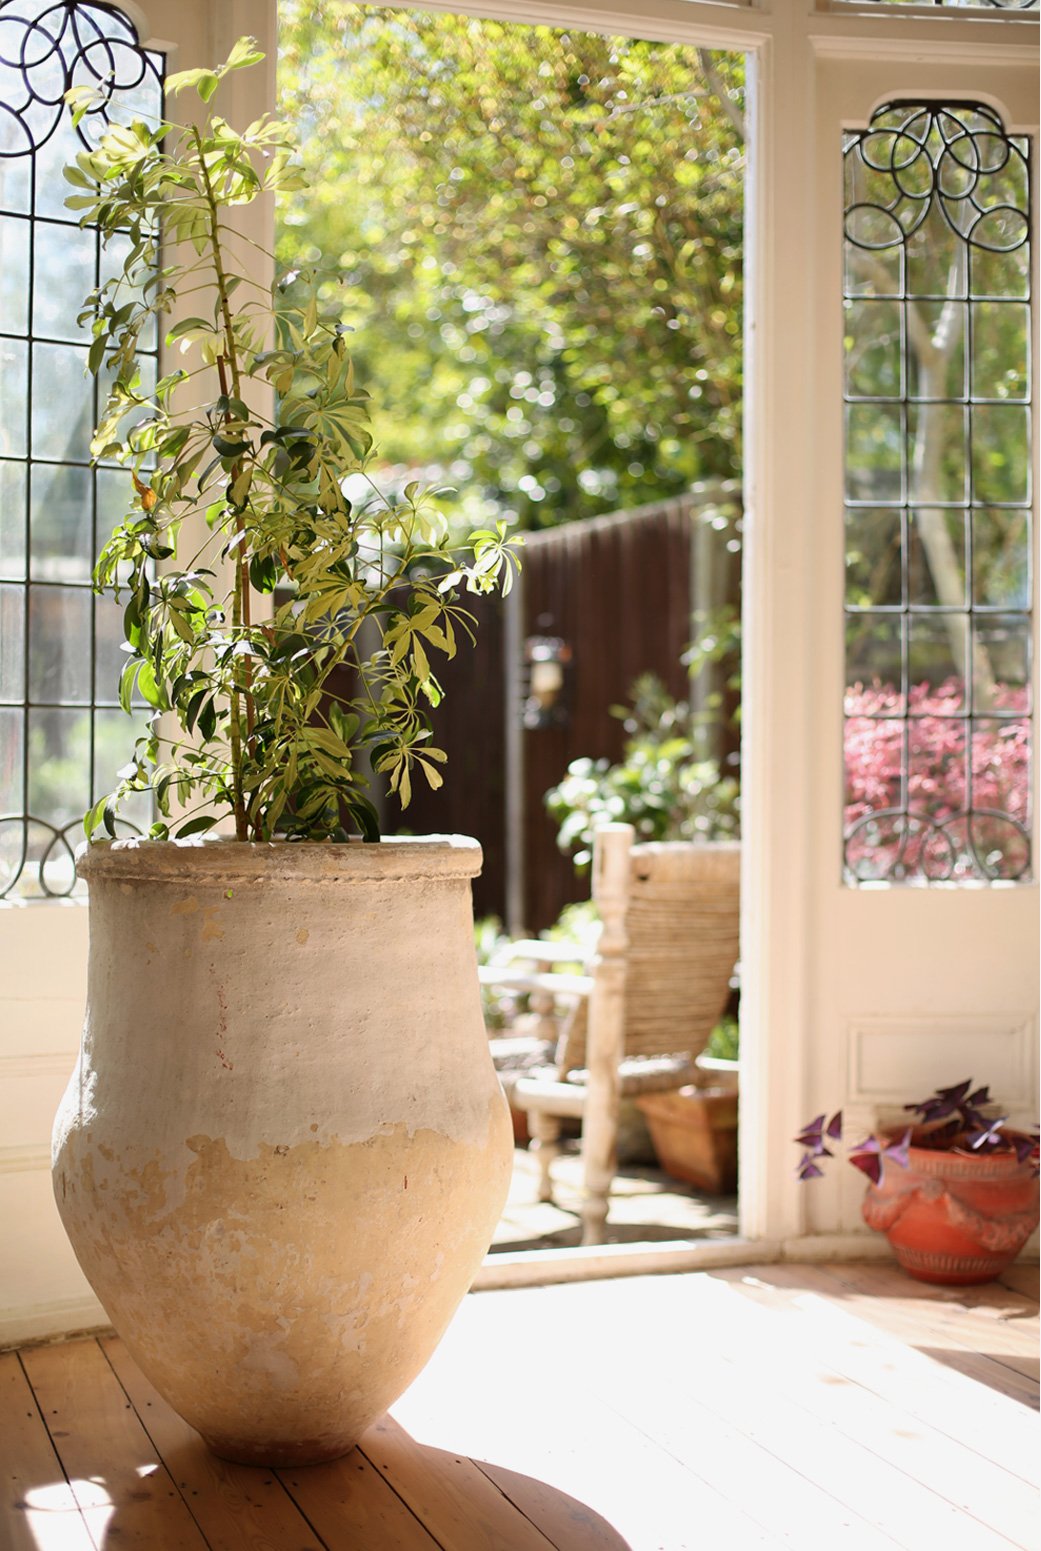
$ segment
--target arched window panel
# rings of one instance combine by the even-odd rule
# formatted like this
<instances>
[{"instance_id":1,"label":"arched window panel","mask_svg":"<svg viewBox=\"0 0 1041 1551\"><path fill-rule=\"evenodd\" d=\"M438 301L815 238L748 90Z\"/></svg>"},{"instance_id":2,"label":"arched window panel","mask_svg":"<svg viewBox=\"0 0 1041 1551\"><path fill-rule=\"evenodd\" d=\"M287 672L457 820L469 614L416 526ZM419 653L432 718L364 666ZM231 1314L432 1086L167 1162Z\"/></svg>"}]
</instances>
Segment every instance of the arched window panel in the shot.
<instances>
[{"instance_id":1,"label":"arched window panel","mask_svg":"<svg viewBox=\"0 0 1041 1551\"><path fill-rule=\"evenodd\" d=\"M122 657L121 605L90 590L97 549L129 509L130 475L118 466L91 468L89 448L101 387L86 371L88 332L76 321L87 293L123 267L118 240L103 250L96 230L83 230L63 202L69 189L62 168L111 124L141 117L154 122L162 114L163 58L142 48L132 22L114 6L65 0L0 0L0 895L29 897L70 895L75 886L73 854L84 809L111 787L145 726L145 708L136 707L133 726L119 706L117 689ZM100 88L104 100L74 129L63 98L68 88L83 83ZM144 805L129 821L147 827L151 816ZM154 339L147 360L155 371L157 347Z\"/></svg>"},{"instance_id":2,"label":"arched window panel","mask_svg":"<svg viewBox=\"0 0 1041 1551\"><path fill-rule=\"evenodd\" d=\"M1030 146L1025 138L1008 135L994 110L978 104L893 103L845 139L845 705L845 876L851 883L1025 880L1031 876L1032 647L1030 265Z\"/></svg>"}]
</instances>

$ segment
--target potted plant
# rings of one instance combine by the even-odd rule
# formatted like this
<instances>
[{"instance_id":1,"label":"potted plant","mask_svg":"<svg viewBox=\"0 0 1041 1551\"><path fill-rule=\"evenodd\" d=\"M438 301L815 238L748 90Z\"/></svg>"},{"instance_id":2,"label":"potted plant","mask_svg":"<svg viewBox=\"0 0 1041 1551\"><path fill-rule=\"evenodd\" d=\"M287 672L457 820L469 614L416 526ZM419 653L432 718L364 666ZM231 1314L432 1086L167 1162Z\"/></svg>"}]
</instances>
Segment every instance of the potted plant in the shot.
<instances>
[{"instance_id":1,"label":"potted plant","mask_svg":"<svg viewBox=\"0 0 1041 1551\"><path fill-rule=\"evenodd\" d=\"M220 1454L254 1464L304 1463L344 1453L426 1362L484 1255L507 1192L511 1126L482 1032L469 885L481 862L477 843L457 837L383 842L364 781L367 762L406 805L415 778L439 785L444 755L431 743L428 713L441 697L432 662L471 627L460 593L509 585L510 547L502 528L454 549L432 493L410 484L398 499L382 499L369 480L367 411L338 318L326 314L320 277L299 272L265 293L250 276L229 213L297 179L289 130L265 117L240 131L207 107L225 75L263 57L243 38L222 67L170 76L167 97L193 91L202 102L184 122L106 124L106 93L74 89L69 101L89 147L67 171L73 208L108 241L118 232L126 260L87 302L91 368L112 380L92 454L127 468L127 514L103 548L94 579L125 601L124 709L144 701L152 718L114 792L89 812L79 866L90 890L89 1004L80 1058L54 1126L54 1178L59 1209L81 1264L127 1346L161 1392ZM146 838L115 839L120 800L149 791L159 813ZM177 363L149 389L142 366L149 332L158 328ZM332 673L348 668L351 695L331 691ZM349 475L370 490L360 504L343 489ZM223 821L232 836L200 838Z\"/></svg>"},{"instance_id":2,"label":"potted plant","mask_svg":"<svg viewBox=\"0 0 1041 1551\"><path fill-rule=\"evenodd\" d=\"M1039 1222L1038 1137L1009 1127L1006 1116L995 1115L988 1087L974 1088L971 1079L937 1091L928 1099L903 1106L917 1120L899 1132L871 1136L849 1148L849 1161L867 1176L869 1183L862 1210L868 1226L885 1233L900 1265L918 1280L948 1285L971 1284L995 1279L1015 1258ZM829 1119L822 1113L806 1125L795 1140L804 1148L797 1175L804 1181L822 1176L821 1160L834 1156L827 1143L842 1141L842 1115L839 1111Z\"/></svg>"},{"instance_id":3,"label":"potted plant","mask_svg":"<svg viewBox=\"0 0 1041 1551\"><path fill-rule=\"evenodd\" d=\"M645 1115L659 1165L668 1174L711 1194L732 1194L738 1186L738 1118L739 1092L738 1027L735 1019L726 1016L714 1030L705 1052L696 1062L701 1074L696 1082L671 1091L641 1095L634 1102Z\"/></svg>"}]
</instances>

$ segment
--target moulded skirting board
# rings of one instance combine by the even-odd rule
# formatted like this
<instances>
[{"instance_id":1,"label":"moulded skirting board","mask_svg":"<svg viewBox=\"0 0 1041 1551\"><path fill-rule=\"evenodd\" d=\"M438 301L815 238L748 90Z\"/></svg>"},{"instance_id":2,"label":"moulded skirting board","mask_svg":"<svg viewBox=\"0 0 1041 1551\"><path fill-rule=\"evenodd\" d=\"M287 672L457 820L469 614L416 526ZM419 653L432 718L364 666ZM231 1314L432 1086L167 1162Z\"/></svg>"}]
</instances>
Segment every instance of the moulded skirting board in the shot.
<instances>
[{"instance_id":1,"label":"moulded skirting board","mask_svg":"<svg viewBox=\"0 0 1041 1551\"><path fill-rule=\"evenodd\" d=\"M884 1234L869 1231L861 1233L826 1233L794 1237L781 1241L779 1259L790 1262L841 1261L895 1259ZM1038 1263L1041 1248L1041 1238L1036 1230L1017 1258L1024 1263Z\"/></svg>"},{"instance_id":2,"label":"moulded skirting board","mask_svg":"<svg viewBox=\"0 0 1041 1551\"><path fill-rule=\"evenodd\" d=\"M105 1310L93 1295L88 1294L78 1298L28 1306L0 1309L0 1350L53 1339L57 1340L111 1330L111 1323Z\"/></svg>"},{"instance_id":3,"label":"moulded skirting board","mask_svg":"<svg viewBox=\"0 0 1041 1551\"><path fill-rule=\"evenodd\" d=\"M579 1247L565 1250L521 1251L487 1255L472 1284L471 1291L485 1291L607 1278L700 1270L722 1265L759 1264L778 1259L780 1247L777 1240L730 1238L693 1244L683 1241L659 1243L649 1248L635 1248L629 1244Z\"/></svg>"}]
</instances>

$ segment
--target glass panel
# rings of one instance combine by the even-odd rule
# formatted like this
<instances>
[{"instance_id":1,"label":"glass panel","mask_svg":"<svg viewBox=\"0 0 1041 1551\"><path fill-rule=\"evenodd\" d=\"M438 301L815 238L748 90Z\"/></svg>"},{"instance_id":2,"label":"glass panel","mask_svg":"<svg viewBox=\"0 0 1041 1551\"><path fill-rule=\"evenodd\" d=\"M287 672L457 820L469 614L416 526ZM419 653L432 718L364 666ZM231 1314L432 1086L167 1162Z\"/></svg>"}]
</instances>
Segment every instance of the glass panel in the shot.
<instances>
[{"instance_id":1,"label":"glass panel","mask_svg":"<svg viewBox=\"0 0 1041 1551\"><path fill-rule=\"evenodd\" d=\"M30 222L13 218L0 218L0 327L5 333L24 334L28 327L29 270L29 248Z\"/></svg>"},{"instance_id":2,"label":"glass panel","mask_svg":"<svg viewBox=\"0 0 1041 1551\"><path fill-rule=\"evenodd\" d=\"M24 457L27 453L28 345L23 341L3 338L0 342L0 457Z\"/></svg>"},{"instance_id":3,"label":"glass panel","mask_svg":"<svg viewBox=\"0 0 1041 1551\"><path fill-rule=\"evenodd\" d=\"M967 497L967 475L968 411L961 405L931 403L910 406L908 412L908 459L910 467L910 500L922 504L963 502Z\"/></svg>"},{"instance_id":4,"label":"glass panel","mask_svg":"<svg viewBox=\"0 0 1041 1551\"><path fill-rule=\"evenodd\" d=\"M24 464L0 462L0 577L11 579L24 578L26 561L25 551L26 471Z\"/></svg>"},{"instance_id":5,"label":"glass panel","mask_svg":"<svg viewBox=\"0 0 1041 1551\"><path fill-rule=\"evenodd\" d=\"M909 684L909 710L912 715L930 714L951 715L965 710L965 668L968 646L967 620L964 615L928 615L912 614L909 620L908 668Z\"/></svg>"},{"instance_id":6,"label":"glass panel","mask_svg":"<svg viewBox=\"0 0 1041 1551\"><path fill-rule=\"evenodd\" d=\"M86 297L94 288L97 238L92 230L85 231L63 224L38 221L35 228L33 303L33 331L34 335L81 342L90 333L76 322Z\"/></svg>"},{"instance_id":7,"label":"glass panel","mask_svg":"<svg viewBox=\"0 0 1041 1551\"><path fill-rule=\"evenodd\" d=\"M978 104L906 103L880 108L866 130L845 136L846 237L845 386L847 430L845 754L847 777L845 864L849 880L956 881L1029 877L1030 650L1031 646L1029 344L1029 143L1007 135L993 110ZM866 401L897 397L906 384L907 406ZM906 445L893 452L903 422Z\"/></svg>"},{"instance_id":8,"label":"glass panel","mask_svg":"<svg viewBox=\"0 0 1041 1551\"><path fill-rule=\"evenodd\" d=\"M851 716L890 716L904 711L903 681L903 621L899 615L866 612L848 615L846 634L846 715Z\"/></svg>"},{"instance_id":9,"label":"glass panel","mask_svg":"<svg viewBox=\"0 0 1041 1551\"><path fill-rule=\"evenodd\" d=\"M982 718L973 721L972 740L972 773L974 806L1006 813L1021 824L1027 824L1029 809L1029 779L1030 723L1024 720L993 720Z\"/></svg>"},{"instance_id":10,"label":"glass panel","mask_svg":"<svg viewBox=\"0 0 1041 1551\"><path fill-rule=\"evenodd\" d=\"M148 734L147 715L142 711L131 717L119 709L98 711L95 716L95 759L94 800L115 788L123 770L132 758L136 740ZM123 802L120 811L120 823L125 822L145 832L152 822L151 797L149 793L140 793Z\"/></svg>"},{"instance_id":11,"label":"glass panel","mask_svg":"<svg viewBox=\"0 0 1041 1551\"><path fill-rule=\"evenodd\" d=\"M973 626L974 680L974 711L1022 715L1030 710L1030 632L1028 616L1014 615L984 615L976 619Z\"/></svg>"},{"instance_id":12,"label":"glass panel","mask_svg":"<svg viewBox=\"0 0 1041 1551\"><path fill-rule=\"evenodd\" d=\"M973 497L980 502L1026 502L1029 498L1029 447L1030 443L1029 410L1015 406L977 405L972 410L972 461Z\"/></svg>"},{"instance_id":13,"label":"glass panel","mask_svg":"<svg viewBox=\"0 0 1041 1551\"><path fill-rule=\"evenodd\" d=\"M0 210L28 213L30 206L30 171L27 159L16 159L0 154ZM0 153L11 149L15 140L21 138L10 115L3 112L0 116ZM3 72L0 70L0 101L5 101L2 82Z\"/></svg>"},{"instance_id":14,"label":"glass panel","mask_svg":"<svg viewBox=\"0 0 1041 1551\"><path fill-rule=\"evenodd\" d=\"M972 393L975 399L1024 400L1028 397L1028 369L1029 307L1018 303L983 302L972 305Z\"/></svg>"},{"instance_id":15,"label":"glass panel","mask_svg":"<svg viewBox=\"0 0 1041 1551\"><path fill-rule=\"evenodd\" d=\"M962 813L966 806L966 772L967 729L964 720L935 716L910 721L909 746L908 808L911 812L928 815L935 820L946 820Z\"/></svg>"},{"instance_id":16,"label":"glass panel","mask_svg":"<svg viewBox=\"0 0 1041 1551\"><path fill-rule=\"evenodd\" d=\"M91 688L91 594L89 590L37 585L31 592L29 631L29 699L35 703L89 704Z\"/></svg>"},{"instance_id":17,"label":"glass panel","mask_svg":"<svg viewBox=\"0 0 1041 1551\"><path fill-rule=\"evenodd\" d=\"M93 562L91 471L87 468L64 465L35 464L32 472L30 573L33 579L82 582L90 580Z\"/></svg>"},{"instance_id":18,"label":"glass panel","mask_svg":"<svg viewBox=\"0 0 1041 1551\"><path fill-rule=\"evenodd\" d=\"M120 676L127 660L127 654L121 649L124 641L123 616L129 597L125 588L117 601L110 593L95 598L95 701L101 705L118 705ZM145 703L135 694L135 700L138 705Z\"/></svg>"},{"instance_id":19,"label":"glass panel","mask_svg":"<svg viewBox=\"0 0 1041 1551\"><path fill-rule=\"evenodd\" d=\"M992 251L975 247L970 250L970 279L971 295L978 298L991 297L1004 298L1027 297L1030 292L1029 247L1026 242L1010 251Z\"/></svg>"},{"instance_id":20,"label":"glass panel","mask_svg":"<svg viewBox=\"0 0 1041 1551\"><path fill-rule=\"evenodd\" d=\"M1028 609L1031 603L1030 572L1030 513L1024 510L981 509L973 512L973 600L977 606Z\"/></svg>"},{"instance_id":21,"label":"glass panel","mask_svg":"<svg viewBox=\"0 0 1041 1551\"><path fill-rule=\"evenodd\" d=\"M66 345L34 344L33 349L32 409L33 413L32 450L33 457L56 461L88 462L90 454L90 443L95 419L93 381L87 374L87 350Z\"/></svg>"},{"instance_id":22,"label":"glass panel","mask_svg":"<svg viewBox=\"0 0 1041 1551\"><path fill-rule=\"evenodd\" d=\"M845 335L847 395L851 398L899 398L903 396L903 369L904 357L902 308L897 303L881 301L851 301L846 303L846 330Z\"/></svg>"},{"instance_id":23,"label":"glass panel","mask_svg":"<svg viewBox=\"0 0 1041 1551\"><path fill-rule=\"evenodd\" d=\"M902 568L902 512L898 509L881 509L849 508L846 514L846 599L848 608L900 607L903 601Z\"/></svg>"},{"instance_id":24,"label":"glass panel","mask_svg":"<svg viewBox=\"0 0 1041 1551\"><path fill-rule=\"evenodd\" d=\"M903 498L904 410L900 407L859 403L850 405L847 411L847 452L846 483L848 499L863 502L900 502Z\"/></svg>"},{"instance_id":25,"label":"glass panel","mask_svg":"<svg viewBox=\"0 0 1041 1551\"><path fill-rule=\"evenodd\" d=\"M0 585L0 701L19 704L25 698L25 587L12 585Z\"/></svg>"},{"instance_id":26,"label":"glass panel","mask_svg":"<svg viewBox=\"0 0 1041 1551\"><path fill-rule=\"evenodd\" d=\"M0 707L0 815L21 813L23 804L23 714L21 709L5 708ZM0 831L0 858L3 854L4 834Z\"/></svg>"},{"instance_id":27,"label":"glass panel","mask_svg":"<svg viewBox=\"0 0 1041 1551\"><path fill-rule=\"evenodd\" d=\"M28 806L32 816L52 822L72 822L82 815L88 804L90 792L90 712L86 709L47 709L31 709L28 714L30 768Z\"/></svg>"},{"instance_id":28,"label":"glass panel","mask_svg":"<svg viewBox=\"0 0 1041 1551\"><path fill-rule=\"evenodd\" d=\"M963 609L966 605L966 519L963 511L940 508L921 508L911 513L909 521L909 561L908 566L909 602L916 607L939 607Z\"/></svg>"},{"instance_id":29,"label":"glass panel","mask_svg":"<svg viewBox=\"0 0 1041 1551\"><path fill-rule=\"evenodd\" d=\"M907 306L910 343L908 366L909 396L914 399L963 400L966 393L965 363L966 357L965 343L968 320L968 306L958 302L908 301Z\"/></svg>"}]
</instances>

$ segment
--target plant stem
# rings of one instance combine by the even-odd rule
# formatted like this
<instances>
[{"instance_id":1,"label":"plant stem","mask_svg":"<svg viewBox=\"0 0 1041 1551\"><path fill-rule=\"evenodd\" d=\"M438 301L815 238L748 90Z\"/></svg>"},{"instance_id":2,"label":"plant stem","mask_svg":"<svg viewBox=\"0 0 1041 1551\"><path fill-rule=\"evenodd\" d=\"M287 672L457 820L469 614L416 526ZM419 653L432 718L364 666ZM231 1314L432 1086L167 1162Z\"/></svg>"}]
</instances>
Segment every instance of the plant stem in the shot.
<instances>
[{"instance_id":1,"label":"plant stem","mask_svg":"<svg viewBox=\"0 0 1041 1551\"><path fill-rule=\"evenodd\" d=\"M231 388L235 397L241 399L241 379L231 314L227 275L223 263L217 202L203 150L201 134L196 125L191 131L195 141L203 187L209 213L211 249L224 339L224 352L218 356L216 364L223 397L229 398L227 368L231 371ZM243 788L243 767L239 704L240 689L245 702L247 738L251 743L255 732L255 705L251 687L252 662L248 657L236 659L232 671L230 738L236 838L242 841L248 840L248 825ZM235 520L236 532L240 538L233 566L234 581L232 616L233 635L248 634L252 627L248 553L242 538L246 529L242 515L237 513ZM237 462L232 469L232 483L241 469ZM224 418L225 425L232 417L228 411Z\"/></svg>"}]
</instances>

